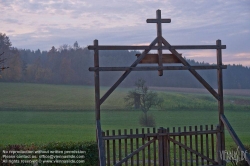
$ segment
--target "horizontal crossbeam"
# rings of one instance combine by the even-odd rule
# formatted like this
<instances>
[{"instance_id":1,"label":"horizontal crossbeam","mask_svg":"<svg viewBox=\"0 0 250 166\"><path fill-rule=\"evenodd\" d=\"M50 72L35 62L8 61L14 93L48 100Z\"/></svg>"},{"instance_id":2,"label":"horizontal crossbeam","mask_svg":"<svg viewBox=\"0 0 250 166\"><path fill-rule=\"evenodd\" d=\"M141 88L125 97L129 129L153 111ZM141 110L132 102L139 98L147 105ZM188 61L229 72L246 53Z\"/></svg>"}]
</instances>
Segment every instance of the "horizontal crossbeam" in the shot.
<instances>
[{"instance_id":1,"label":"horizontal crossbeam","mask_svg":"<svg viewBox=\"0 0 250 166\"><path fill-rule=\"evenodd\" d=\"M163 19L157 20L159 19L147 19L146 22L149 23L160 23L158 22L163 23L171 23L171 19Z\"/></svg>"},{"instance_id":2,"label":"horizontal crossbeam","mask_svg":"<svg viewBox=\"0 0 250 166\"><path fill-rule=\"evenodd\" d=\"M117 45L113 46L109 45L100 45L96 46L90 45L88 47L89 50L96 50L94 49L101 50L147 50L145 49L158 50L159 48L159 46L154 46L150 48L150 46L144 45L146 46L140 45L141 46L125 45ZM171 46L162 46L160 47L164 50L183 49L226 49L226 45L216 46L218 45L173 45Z\"/></svg>"},{"instance_id":3,"label":"horizontal crossbeam","mask_svg":"<svg viewBox=\"0 0 250 166\"><path fill-rule=\"evenodd\" d=\"M197 70L214 69L225 69L228 67L225 65L218 66L216 65L213 65L209 66L165 66L159 67L161 66L156 66L138 67L91 67L90 66L89 71L122 71L129 71L127 70L136 71L144 71L165 70L188 70L193 69Z\"/></svg>"}]
</instances>

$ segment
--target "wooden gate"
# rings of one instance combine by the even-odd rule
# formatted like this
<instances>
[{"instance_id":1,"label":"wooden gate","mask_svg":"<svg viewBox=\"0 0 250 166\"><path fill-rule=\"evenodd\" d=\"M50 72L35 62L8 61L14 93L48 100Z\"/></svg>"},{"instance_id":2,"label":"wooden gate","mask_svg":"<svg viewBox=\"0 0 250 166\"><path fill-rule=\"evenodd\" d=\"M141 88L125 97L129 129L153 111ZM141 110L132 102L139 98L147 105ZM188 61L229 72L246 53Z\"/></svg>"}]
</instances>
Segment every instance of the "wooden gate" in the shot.
<instances>
[{"instance_id":1,"label":"wooden gate","mask_svg":"<svg viewBox=\"0 0 250 166\"><path fill-rule=\"evenodd\" d=\"M182 127L175 128L174 126L171 130L168 128L160 128L156 130L155 128L144 128L140 129L121 130L115 131L115 130L103 132L103 144L105 147L106 165L110 166L111 165L119 166L120 165L133 165L137 166L141 165L146 166L154 166L187 165L218 165L217 159L216 146L217 138L220 133L219 127L210 126L206 125L207 126L197 126Z\"/></svg>"},{"instance_id":2,"label":"wooden gate","mask_svg":"<svg viewBox=\"0 0 250 166\"><path fill-rule=\"evenodd\" d=\"M143 165L150 164L163 166L168 165L178 165L177 161L181 166L183 161L187 165L204 165L213 164L225 165L225 162L218 157L218 153L225 151L225 129L226 127L235 142L239 147L241 151L246 151L242 143L234 131L224 114L223 83L222 74L222 70L228 67L222 64L222 50L227 46L221 44L221 40L216 40L216 45L170 45L162 35L162 23L170 23L172 19L161 19L161 10L156 10L156 19L147 19L147 23L157 23L157 37L148 45L138 46L132 45L126 46L115 46L99 45L98 40L94 40L94 44L87 48L94 51L94 67L90 67L89 70L94 72L95 84L95 90L96 132L97 137L100 163L101 166L110 165L120 165L123 163L133 165ZM139 130L135 130L135 135L131 129L128 134L126 129L122 135L120 130L116 135L115 131L102 133L100 112L101 106L109 96L132 71L158 71L159 76L163 76L163 70L189 70L192 75L211 93L218 102L218 113L219 127L215 129L205 126L205 130L201 127L187 130L187 128L176 130L174 127L172 131L163 128L147 132L143 130L138 134ZM145 50L140 54L136 55L137 57L131 66L127 67L99 67L99 50ZM177 50L180 49L216 49L217 61L217 65L211 65L191 66L182 55ZM105 71L125 71L122 75L102 97L100 95L100 73ZM208 84L196 70L203 70L206 69L213 69L217 70L217 80L218 84L217 91ZM154 63L158 66L137 66L141 63ZM217 163L215 160L215 148L214 135L217 136L216 141ZM250 154L246 153L246 160L250 165ZM173 64L180 63L184 66L176 65L163 65L166 63L171 63ZM157 50L157 54L148 54L152 50ZM171 54L164 54L163 50L168 50ZM138 144L141 139L142 145ZM107 145L107 152L104 150ZM147 148L147 154L144 154L146 150ZM209 142L209 135L211 137ZM117 146L119 149L117 152Z\"/></svg>"}]
</instances>

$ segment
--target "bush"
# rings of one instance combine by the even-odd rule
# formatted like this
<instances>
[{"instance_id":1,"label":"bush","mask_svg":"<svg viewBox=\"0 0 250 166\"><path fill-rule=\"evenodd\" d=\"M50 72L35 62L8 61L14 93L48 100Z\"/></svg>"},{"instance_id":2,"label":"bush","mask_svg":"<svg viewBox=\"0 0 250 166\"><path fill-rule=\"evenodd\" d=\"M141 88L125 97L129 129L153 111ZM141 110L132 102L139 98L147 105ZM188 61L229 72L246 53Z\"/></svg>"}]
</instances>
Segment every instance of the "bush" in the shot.
<instances>
[{"instance_id":1,"label":"bush","mask_svg":"<svg viewBox=\"0 0 250 166\"><path fill-rule=\"evenodd\" d=\"M76 165L87 166L94 166L98 165L98 150L96 142L52 142L47 144L39 145L32 144L30 145L13 145L1 146L0 149L0 162L2 165L3 157L3 150L8 151L55 151L86 151L84 160L86 162L82 164L78 164ZM49 165L51 166L58 165L58 163L56 164L40 164L39 162L39 165ZM72 164L68 163L70 164L59 164L62 165L75 165L77 164ZM28 165L26 164L12 164L13 165ZM10 164L6 164L6 165L10 165Z\"/></svg>"},{"instance_id":2,"label":"bush","mask_svg":"<svg viewBox=\"0 0 250 166\"><path fill-rule=\"evenodd\" d=\"M139 122L142 127L155 127L156 126L155 119L153 115L144 114L143 113L139 119Z\"/></svg>"}]
</instances>

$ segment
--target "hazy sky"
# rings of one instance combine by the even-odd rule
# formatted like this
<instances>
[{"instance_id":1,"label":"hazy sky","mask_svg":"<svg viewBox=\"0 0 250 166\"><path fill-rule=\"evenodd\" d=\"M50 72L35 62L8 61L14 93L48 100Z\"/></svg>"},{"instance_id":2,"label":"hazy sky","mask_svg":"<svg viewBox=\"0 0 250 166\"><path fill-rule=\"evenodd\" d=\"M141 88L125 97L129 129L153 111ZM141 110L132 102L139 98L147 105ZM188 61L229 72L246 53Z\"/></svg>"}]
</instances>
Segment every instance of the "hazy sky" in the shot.
<instances>
[{"instance_id":1,"label":"hazy sky","mask_svg":"<svg viewBox=\"0 0 250 166\"><path fill-rule=\"evenodd\" d=\"M162 18L171 18L171 23L163 24L163 37L172 45L174 45L215 44L217 39L221 39L223 44L227 45L227 49L223 51L223 63L242 64L245 66L250 66L250 0L148 0L48 0L0 0L0 4L1 14L0 19L1 23L0 28L0 32L9 36L13 46L19 48L48 50L53 46L58 47L65 44L73 45L76 40L82 48L92 44L94 39L98 39L100 45L112 45L149 44L156 36L156 25L151 23L146 23L146 18L155 18L157 9L160 9L162 13ZM212 63L216 61L216 55L215 50L180 50L178 51L188 58Z\"/></svg>"}]
</instances>

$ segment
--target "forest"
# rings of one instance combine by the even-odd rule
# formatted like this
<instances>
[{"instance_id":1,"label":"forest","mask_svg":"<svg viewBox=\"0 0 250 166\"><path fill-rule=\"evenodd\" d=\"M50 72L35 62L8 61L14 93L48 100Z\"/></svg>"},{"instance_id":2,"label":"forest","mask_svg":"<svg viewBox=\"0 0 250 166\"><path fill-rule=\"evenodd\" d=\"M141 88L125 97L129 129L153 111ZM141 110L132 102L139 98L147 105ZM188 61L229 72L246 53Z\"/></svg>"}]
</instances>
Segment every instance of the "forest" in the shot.
<instances>
[{"instance_id":1,"label":"forest","mask_svg":"<svg viewBox=\"0 0 250 166\"><path fill-rule=\"evenodd\" d=\"M52 46L50 50L46 51L23 49L18 49L13 46L8 36L5 34L0 33L0 82L20 82L35 83L58 84L87 85L94 85L94 74L87 69L94 66L93 57L93 51L88 50L86 47L80 47L77 41L71 45L65 44L57 48ZM149 86L181 87L197 88L201 88L202 86L190 73L189 71L164 71L164 76L159 77L156 70L151 72L133 72L122 84L122 86L133 86L135 81L139 78L143 78ZM223 70L223 84L225 89L250 89L250 68L237 64L229 64L227 69ZM128 51L100 51L100 66L120 66L124 67L129 66L136 60L137 51L130 50ZM122 72L103 72L101 75L101 86L111 86L122 74ZM199 72L212 87L217 88L217 79L216 70L200 70ZM191 59L186 60L192 65L204 65L209 63L201 62L197 62Z\"/></svg>"}]
</instances>

